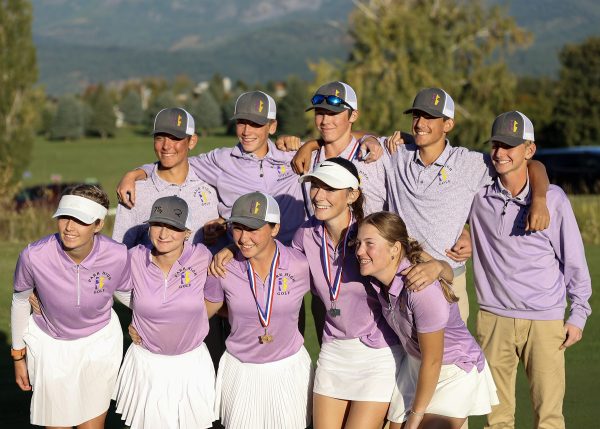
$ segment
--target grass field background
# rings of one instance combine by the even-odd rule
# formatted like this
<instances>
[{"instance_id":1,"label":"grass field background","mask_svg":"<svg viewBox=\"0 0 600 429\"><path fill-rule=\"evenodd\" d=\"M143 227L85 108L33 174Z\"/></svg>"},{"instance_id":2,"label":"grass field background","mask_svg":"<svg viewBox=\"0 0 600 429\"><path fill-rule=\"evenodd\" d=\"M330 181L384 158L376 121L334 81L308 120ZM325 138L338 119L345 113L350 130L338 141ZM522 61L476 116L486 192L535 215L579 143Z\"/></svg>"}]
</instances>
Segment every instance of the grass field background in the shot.
<instances>
[{"instance_id":1,"label":"grass field background","mask_svg":"<svg viewBox=\"0 0 600 429\"><path fill-rule=\"evenodd\" d=\"M82 181L93 178L100 182L111 198L112 206L116 205L115 187L120 177L126 170L154 160L152 141L149 136L121 130L116 139L103 141L93 139L70 142L51 142L41 139L35 142L33 157L29 170L31 176L24 181L25 186L49 182L51 175L61 175L63 181ZM596 384L600 377L600 318L594 313L587 323L582 342L567 351L567 391L564 408L568 428L600 428L600 408L598 404L600 392ZM14 383L13 366L9 354L10 347L9 328L13 270L19 251L28 243L24 242L7 242L4 237L0 237L0 282L4 285L0 293L0 342L4 359L0 359L0 406L3 411L0 420L0 426L18 429L29 427L29 394L21 392ZM533 421L527 386L521 367L518 377L517 402L517 429L532 428ZM592 237L599 236L596 207L600 208L600 196L576 198L573 205L584 204L586 208L580 222L593 222L588 228ZM593 284L597 284L600 279L600 245L590 244L585 247ZM216 147L235 145L235 138L218 136L201 140L193 155ZM308 314L305 343L314 361L318 353L318 346L312 318ZM471 317L469 325L471 332L475 332L474 320L477 309L472 282L472 271L469 265L468 278L468 287L471 298ZM111 413L107 422L106 428L122 428L118 417ZM482 417L470 418L470 429L483 428L484 421ZM591 304L593 309L599 308L600 296L593 294ZM124 325L127 319L127 311L120 311ZM589 213L595 213L595 220L590 221ZM305 308L311 309L308 301Z\"/></svg>"}]
</instances>

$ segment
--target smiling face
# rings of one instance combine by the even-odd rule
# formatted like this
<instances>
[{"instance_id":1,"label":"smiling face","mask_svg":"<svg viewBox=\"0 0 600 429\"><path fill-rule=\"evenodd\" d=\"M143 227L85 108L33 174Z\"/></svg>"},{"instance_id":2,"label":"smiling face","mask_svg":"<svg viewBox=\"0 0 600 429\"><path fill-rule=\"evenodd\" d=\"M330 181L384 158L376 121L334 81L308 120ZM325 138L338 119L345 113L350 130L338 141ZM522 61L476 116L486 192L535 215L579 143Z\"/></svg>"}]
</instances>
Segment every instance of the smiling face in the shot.
<instances>
[{"instance_id":1,"label":"smiling face","mask_svg":"<svg viewBox=\"0 0 600 429\"><path fill-rule=\"evenodd\" d=\"M319 132L322 139L325 143L334 143L344 139L349 139L351 131L352 125L358 118L358 111L354 110L350 113L346 110L338 113L321 108L316 108L314 118L315 126Z\"/></svg>"},{"instance_id":2,"label":"smiling face","mask_svg":"<svg viewBox=\"0 0 600 429\"><path fill-rule=\"evenodd\" d=\"M271 119L266 125L261 125L246 119L236 119L236 135L245 152L254 154L260 158L264 157L268 151L268 141L269 135L275 133L277 126L277 121Z\"/></svg>"},{"instance_id":3,"label":"smiling face","mask_svg":"<svg viewBox=\"0 0 600 429\"><path fill-rule=\"evenodd\" d=\"M314 214L317 219L326 222L336 218L348 211L350 205L360 196L360 191L347 189L334 189L323 182L315 178L311 178L310 196L312 205L314 210Z\"/></svg>"},{"instance_id":4,"label":"smiling face","mask_svg":"<svg viewBox=\"0 0 600 429\"><path fill-rule=\"evenodd\" d=\"M248 259L252 259L259 258L271 249L272 249L275 244L274 239L279 231L279 223L272 226L268 223L257 229L252 229L244 225L236 223L232 223L231 226L233 241L240 250L243 256Z\"/></svg>"},{"instance_id":5,"label":"smiling face","mask_svg":"<svg viewBox=\"0 0 600 429\"><path fill-rule=\"evenodd\" d=\"M187 161L189 150L193 149L197 142L197 135L190 136L180 139L172 135L165 133L158 133L154 135L154 150L162 168L169 169L184 165Z\"/></svg>"},{"instance_id":6,"label":"smiling face","mask_svg":"<svg viewBox=\"0 0 600 429\"><path fill-rule=\"evenodd\" d=\"M420 148L437 145L445 145L446 134L451 131L454 125L453 119L436 118L422 111L413 111L412 130L416 145Z\"/></svg>"},{"instance_id":7,"label":"smiling face","mask_svg":"<svg viewBox=\"0 0 600 429\"><path fill-rule=\"evenodd\" d=\"M164 255L177 253L181 253L185 241L190 235L190 230L179 230L170 225L162 223L156 223L154 222L150 224L149 232L150 240L153 246L155 254L160 255Z\"/></svg>"},{"instance_id":8,"label":"smiling face","mask_svg":"<svg viewBox=\"0 0 600 429\"><path fill-rule=\"evenodd\" d=\"M359 227L356 242L355 253L359 263L361 276L372 276L378 279L385 272L390 270L390 267L394 267L401 257L403 252L401 244L398 242L392 244L381 235L376 227L370 224L364 224Z\"/></svg>"},{"instance_id":9,"label":"smiling face","mask_svg":"<svg viewBox=\"0 0 600 429\"><path fill-rule=\"evenodd\" d=\"M67 253L73 252L76 253L86 255L90 252L93 246L94 235L102 229L104 221L97 221L91 224L86 224L76 218L69 216L60 216L57 220L57 226L61 242L64 249Z\"/></svg>"},{"instance_id":10,"label":"smiling face","mask_svg":"<svg viewBox=\"0 0 600 429\"><path fill-rule=\"evenodd\" d=\"M493 141L490 155L495 169L499 176L505 176L515 172L523 173L527 168L527 161L533 157L536 147L533 142L526 142L515 147L497 141Z\"/></svg>"}]
</instances>

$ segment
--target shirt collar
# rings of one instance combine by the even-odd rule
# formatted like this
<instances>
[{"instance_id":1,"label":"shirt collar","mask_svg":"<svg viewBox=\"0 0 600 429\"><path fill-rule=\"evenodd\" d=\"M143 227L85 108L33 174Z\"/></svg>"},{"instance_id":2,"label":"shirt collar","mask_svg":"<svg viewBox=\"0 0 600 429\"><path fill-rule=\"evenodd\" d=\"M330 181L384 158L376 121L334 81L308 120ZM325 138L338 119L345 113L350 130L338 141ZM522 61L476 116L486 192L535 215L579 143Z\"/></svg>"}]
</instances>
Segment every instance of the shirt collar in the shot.
<instances>
[{"instance_id":1,"label":"shirt collar","mask_svg":"<svg viewBox=\"0 0 600 429\"><path fill-rule=\"evenodd\" d=\"M503 200L508 201L513 201L518 204L525 205L530 202L530 189L529 178L527 177L525 186L521 192L517 195L513 197L511 193L504 187L499 177L496 177L494 186L494 190L496 194L500 195Z\"/></svg>"},{"instance_id":2,"label":"shirt collar","mask_svg":"<svg viewBox=\"0 0 600 429\"><path fill-rule=\"evenodd\" d=\"M438 157L432 164L433 165L443 166L447 165L449 159L453 148L452 147L448 139L445 139L445 146L443 151ZM419 163L420 165L425 166L423 162L420 157L420 153L417 146L417 149L415 150L414 161Z\"/></svg>"},{"instance_id":3,"label":"shirt collar","mask_svg":"<svg viewBox=\"0 0 600 429\"><path fill-rule=\"evenodd\" d=\"M56 240L56 244L58 253L63 263L66 268L70 268L78 265L83 268L87 270L91 269L96 261L100 246L101 237L100 234L95 234L93 238L93 244L92 248L90 252L84 260L78 264L73 261L67 254L62 247L62 244L60 239L60 235L57 233L55 234Z\"/></svg>"},{"instance_id":4,"label":"shirt collar","mask_svg":"<svg viewBox=\"0 0 600 429\"><path fill-rule=\"evenodd\" d=\"M158 171L158 163L155 163L154 167L150 176L151 179L157 191L161 191L174 184L165 180L159 176ZM188 172L185 180L183 184L178 186L185 186L192 182L198 181L200 180L188 163Z\"/></svg>"},{"instance_id":5,"label":"shirt collar","mask_svg":"<svg viewBox=\"0 0 600 429\"><path fill-rule=\"evenodd\" d=\"M289 249L276 239L274 240L280 253L278 269L285 270L289 268L289 264L290 258L289 253ZM248 261L242 254L239 250L236 250L236 254L234 255L234 259L236 263L240 264L242 271L246 271L247 267L247 263Z\"/></svg>"},{"instance_id":6,"label":"shirt collar","mask_svg":"<svg viewBox=\"0 0 600 429\"><path fill-rule=\"evenodd\" d=\"M399 265L395 276L388 291L388 294L397 297L401 292L404 287L404 275L401 274L402 271L407 268L411 265L410 261L406 258L403 258Z\"/></svg>"},{"instance_id":7,"label":"shirt collar","mask_svg":"<svg viewBox=\"0 0 600 429\"><path fill-rule=\"evenodd\" d=\"M268 149L267 153L263 159L271 159L277 161L285 162L285 159L281 155L282 153L270 139L267 140ZM255 160L261 160L256 155L244 151L240 142L231 150L231 155L240 158Z\"/></svg>"},{"instance_id":8,"label":"shirt collar","mask_svg":"<svg viewBox=\"0 0 600 429\"><path fill-rule=\"evenodd\" d=\"M184 241L184 248L182 253L175 263L181 266L185 265L185 264L190 258L192 254L193 249L193 245L188 241ZM148 267L152 265L155 265L152 260L152 245L149 245L144 248L146 266Z\"/></svg>"}]
</instances>

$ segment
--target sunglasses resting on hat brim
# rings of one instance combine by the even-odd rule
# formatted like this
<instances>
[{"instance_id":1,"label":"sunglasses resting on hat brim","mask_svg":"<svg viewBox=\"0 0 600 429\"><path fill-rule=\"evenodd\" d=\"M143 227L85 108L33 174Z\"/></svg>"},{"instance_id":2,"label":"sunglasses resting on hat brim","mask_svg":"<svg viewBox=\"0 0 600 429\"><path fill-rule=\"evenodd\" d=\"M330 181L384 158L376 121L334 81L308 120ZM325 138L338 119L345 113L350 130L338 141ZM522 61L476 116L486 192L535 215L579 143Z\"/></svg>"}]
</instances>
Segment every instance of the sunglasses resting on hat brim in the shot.
<instances>
[{"instance_id":1,"label":"sunglasses resting on hat brim","mask_svg":"<svg viewBox=\"0 0 600 429\"><path fill-rule=\"evenodd\" d=\"M323 103L323 100L327 104L335 107L346 106L350 109L353 110L352 106L343 99L337 96L333 95L327 95L317 94L312 97L311 102L313 106L319 105Z\"/></svg>"}]
</instances>

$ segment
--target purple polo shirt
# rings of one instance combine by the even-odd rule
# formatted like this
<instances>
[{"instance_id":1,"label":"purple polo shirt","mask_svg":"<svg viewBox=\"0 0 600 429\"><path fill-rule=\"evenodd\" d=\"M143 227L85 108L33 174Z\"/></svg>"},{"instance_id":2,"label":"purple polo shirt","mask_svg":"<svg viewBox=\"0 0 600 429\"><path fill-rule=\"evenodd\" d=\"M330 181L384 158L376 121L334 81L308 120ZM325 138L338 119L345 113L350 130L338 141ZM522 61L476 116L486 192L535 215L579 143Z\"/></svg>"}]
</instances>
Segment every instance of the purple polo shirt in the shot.
<instances>
[{"instance_id":1,"label":"purple polo shirt","mask_svg":"<svg viewBox=\"0 0 600 429\"><path fill-rule=\"evenodd\" d=\"M474 200L470 216L471 236L473 244L473 258L476 290L480 308L500 316L533 320L564 320L567 297L571 303L570 312L567 322L583 329L587 318L591 313L589 302L592 290L583 244L576 220L568 198L558 186L550 185L546 198L551 220L549 228L543 231L526 232L525 227L531 199L528 185L520 194L514 197L498 181L480 191Z\"/></svg>"},{"instance_id":2,"label":"purple polo shirt","mask_svg":"<svg viewBox=\"0 0 600 429\"><path fill-rule=\"evenodd\" d=\"M353 136L346 148L337 156L350 160L358 170L360 182L360 186L365 198L365 203L364 207L365 215L384 210L388 210L388 201L387 197L388 187L384 162L379 161L370 163L360 160L357 157L360 146ZM312 164L313 169L317 164L326 160L325 151L324 147L322 147L313 154ZM307 196L310 189L310 184L306 183L306 188ZM309 213L314 213L311 205Z\"/></svg>"},{"instance_id":3,"label":"purple polo shirt","mask_svg":"<svg viewBox=\"0 0 600 429\"><path fill-rule=\"evenodd\" d=\"M286 220L281 225L278 239L287 244L291 241L296 230L305 219L304 203L301 186L298 181L298 177L293 171L290 163L295 152L282 152L269 139L268 144L268 152L264 158L258 158L253 154L244 152L240 143L232 148L220 148L207 153L189 158L190 167L201 180L216 188L220 201L218 207L219 214L226 219L230 217L232 207L237 198L245 194L256 191L264 192L274 197L278 203L281 213L281 218ZM144 170L148 176L152 172L153 164L143 165Z\"/></svg>"},{"instance_id":4,"label":"purple polo shirt","mask_svg":"<svg viewBox=\"0 0 600 429\"><path fill-rule=\"evenodd\" d=\"M462 147L452 147L447 140L444 150L434 162L427 166L421 160L417 146L413 143L401 145L393 155L385 154L383 160L390 184L388 197L391 209L399 214L405 222L410 236L421 244L428 253L435 258L447 261L455 271L455 275L460 272L464 272L464 263L454 261L447 257L445 250L451 248L456 242L466 224L473 197L484 186L492 183L493 171L489 161L489 155L472 151Z\"/></svg>"},{"instance_id":5,"label":"purple polo shirt","mask_svg":"<svg viewBox=\"0 0 600 429\"><path fill-rule=\"evenodd\" d=\"M238 252L226 267L227 272L225 278L208 277L205 289L205 299L212 302L226 302L228 311L228 319L231 326L231 332L226 341L226 347L228 352L244 363L265 363L280 360L296 353L303 344L304 340L298 329L299 312L305 294L310 288L309 268L306 258L303 254L276 241L280 254L279 266L277 270L271 317L268 332L274 338L271 343L259 344L259 337L265 333L260 322L257 307L251 289L247 272L247 260ZM257 274L256 281L259 302L264 310L267 294L267 286Z\"/></svg>"},{"instance_id":6,"label":"purple polo shirt","mask_svg":"<svg viewBox=\"0 0 600 429\"><path fill-rule=\"evenodd\" d=\"M62 248L58 234L52 234L28 245L20 254L14 274L14 292L22 292L29 289L36 289L41 305L41 315L33 314L34 320L38 327L55 339L70 340L86 337L98 331L110 322L114 291L131 291L130 268L126 246L100 234L95 235L92 251L79 265L72 261Z\"/></svg>"},{"instance_id":7,"label":"purple polo shirt","mask_svg":"<svg viewBox=\"0 0 600 429\"><path fill-rule=\"evenodd\" d=\"M131 262L131 275L133 283L132 310L133 308L133 324L142 339L142 345L151 352L164 355L176 355L185 353L198 347L207 335L209 328L206 308L204 302L204 288L207 276L207 269L212 256L208 249L202 244L193 245L186 243L182 254L174 264L167 276L152 261L151 250L143 245L138 245L130 250Z\"/></svg>"},{"instance_id":8,"label":"purple polo shirt","mask_svg":"<svg viewBox=\"0 0 600 429\"><path fill-rule=\"evenodd\" d=\"M421 291L413 293L404 287L404 276L399 273L410 266L410 262L405 258L400 264L395 277L388 291L389 303L381 289L381 283L371 277L371 285L376 292L385 318L396 333L407 353L417 359L422 359L418 341L418 333L422 334L434 332L444 329L444 346L442 363L446 365L453 364L468 372L475 366L480 373L483 369L485 364L484 353L469 332L461 318L457 303L449 303L444 296L440 284L436 281Z\"/></svg>"},{"instance_id":9,"label":"purple polo shirt","mask_svg":"<svg viewBox=\"0 0 600 429\"><path fill-rule=\"evenodd\" d=\"M366 345L373 348L381 348L399 344L396 336L383 317L377 297L373 289L369 287L369 280L360 274L359 266L353 249L350 245L342 262L341 253L336 252L330 239L327 237L332 275L333 278L340 264L343 264L342 282L336 306L340 311L340 315L333 317L327 311L323 333L323 342L330 342L336 339L352 339L357 338ZM303 252L307 257L311 273L313 293L318 296L329 311L331 302L329 288L323 269L321 257L321 246L322 222L311 216L297 232L294 238L293 247ZM356 224L352 224L349 240L356 236Z\"/></svg>"}]
</instances>

